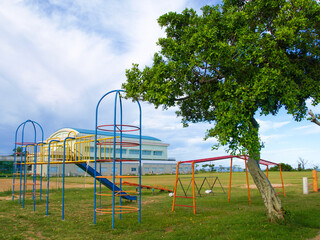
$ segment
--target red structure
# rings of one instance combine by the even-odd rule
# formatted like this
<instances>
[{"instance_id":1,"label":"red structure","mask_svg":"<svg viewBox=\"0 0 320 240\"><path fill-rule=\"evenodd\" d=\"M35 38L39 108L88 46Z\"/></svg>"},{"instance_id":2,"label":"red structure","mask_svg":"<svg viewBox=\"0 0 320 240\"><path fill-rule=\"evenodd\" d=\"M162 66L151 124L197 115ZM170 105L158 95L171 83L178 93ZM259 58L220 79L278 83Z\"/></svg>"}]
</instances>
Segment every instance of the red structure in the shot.
<instances>
[{"instance_id":1,"label":"red structure","mask_svg":"<svg viewBox=\"0 0 320 240\"><path fill-rule=\"evenodd\" d=\"M244 160L245 162L246 177L247 183L248 194L249 204L251 204L250 190L249 186L249 182L247 166L247 161L248 157L245 155L240 156L232 155L226 155L228 156L223 156L208 158L194 160L182 161L178 162L177 165L175 184L172 211L174 211L176 205L177 206L185 207L189 207L193 208L194 215L196 213L195 196L195 187L194 168L194 164L197 163L202 163L212 161L223 160L230 159L230 174L229 187L228 202L230 202L231 194L232 167L233 159L235 158ZM193 195L192 197L186 196L177 196L177 185L178 181L179 169L180 164L184 164L185 163L191 163L192 165L192 181ZM281 165L273 162L261 159L260 160L259 164L267 166L267 170L266 174L268 178L269 166L272 165L278 165L279 167L280 174L282 187L283 192L279 192L285 196L285 192L282 173L281 169ZM184 205L176 204L176 198L188 198L193 199L193 205Z\"/></svg>"}]
</instances>

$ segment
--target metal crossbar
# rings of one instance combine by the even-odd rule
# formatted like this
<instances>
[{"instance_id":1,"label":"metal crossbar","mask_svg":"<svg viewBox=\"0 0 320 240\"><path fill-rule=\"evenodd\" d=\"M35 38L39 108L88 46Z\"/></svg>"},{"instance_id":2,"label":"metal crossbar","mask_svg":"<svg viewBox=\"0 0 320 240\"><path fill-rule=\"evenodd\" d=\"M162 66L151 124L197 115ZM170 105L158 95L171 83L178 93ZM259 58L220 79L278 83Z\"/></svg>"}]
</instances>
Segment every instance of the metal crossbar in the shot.
<instances>
[{"instance_id":1,"label":"metal crossbar","mask_svg":"<svg viewBox=\"0 0 320 240\"><path fill-rule=\"evenodd\" d=\"M215 175L213 183L211 185L208 179L208 177L204 177L204 178L199 188L196 182L196 180L194 183L197 190L198 196L202 197L201 192L202 189L205 183L206 182L210 190L212 191L214 186L218 182L224 194L226 194L226 193L218 177L216 176ZM192 183L192 178L190 178L190 181L186 189L184 187L181 181L181 180L179 176L178 180L185 196L186 197L189 195L187 194ZM185 177L180 177L182 178L187 178ZM198 178L200 178L199 176Z\"/></svg>"}]
</instances>

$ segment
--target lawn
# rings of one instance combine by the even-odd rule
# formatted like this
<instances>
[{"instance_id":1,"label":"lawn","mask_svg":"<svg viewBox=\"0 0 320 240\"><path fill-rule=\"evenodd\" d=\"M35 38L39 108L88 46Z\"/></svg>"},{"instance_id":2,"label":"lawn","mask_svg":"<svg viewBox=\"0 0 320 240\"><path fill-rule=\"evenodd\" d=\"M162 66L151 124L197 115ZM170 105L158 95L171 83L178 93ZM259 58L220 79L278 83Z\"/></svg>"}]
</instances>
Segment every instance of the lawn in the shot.
<instances>
[{"instance_id":1,"label":"lawn","mask_svg":"<svg viewBox=\"0 0 320 240\"><path fill-rule=\"evenodd\" d=\"M286 197L280 196L287 214L286 223L280 224L267 222L264 206L258 191L254 188L250 189L252 204L248 204L248 193L246 188L246 178L245 173L233 173L232 182L231 202L228 204L228 193L229 173L197 174L197 183L201 185L204 176L217 176L227 194L224 194L219 184L214 185L214 194L206 194L196 199L197 212L195 216L190 208L176 207L175 212L172 212L172 199L167 192L161 192L157 190L143 190L142 199L142 222L138 224L138 213L123 214L121 221L117 215L114 230L111 225L111 215L97 215L97 222L93 225L93 188L87 186L94 182L89 178L67 178L67 182L82 184L86 183L86 188L72 188L66 190L65 201L65 220L61 221L61 199L62 193L61 188L50 190L50 199L49 216L46 216L46 198L44 194L42 202L36 201L36 212L33 211L33 202L28 196L24 210L17 199L13 203L10 199L11 191L0 192L0 239L164 239L311 239L317 236L320 230L320 193L311 193L312 186L310 181L310 194L302 195L302 177L312 177L312 172L284 172L284 179L286 186ZM142 177L142 185L161 185L173 189L175 175L152 175ZM281 183L279 172L268 172L271 182L277 184ZM102 206L110 205L111 197L102 197ZM191 204L191 200L178 198L179 204ZM126 205L137 207L137 203L124 201ZM57 180L52 177L52 183L56 184ZM189 179L184 178L184 183L188 183ZM208 188L205 184L204 190ZM185 178L191 175L184 175ZM252 179L249 184L253 184Z\"/></svg>"}]
</instances>

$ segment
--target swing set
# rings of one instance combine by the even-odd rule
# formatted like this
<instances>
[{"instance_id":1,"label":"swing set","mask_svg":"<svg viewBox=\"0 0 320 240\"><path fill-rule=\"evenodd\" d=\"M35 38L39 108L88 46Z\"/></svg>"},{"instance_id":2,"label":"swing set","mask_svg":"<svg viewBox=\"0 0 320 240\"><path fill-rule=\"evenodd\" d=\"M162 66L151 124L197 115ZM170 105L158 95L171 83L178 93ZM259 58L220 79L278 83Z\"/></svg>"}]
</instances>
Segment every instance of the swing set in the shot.
<instances>
[{"instance_id":1,"label":"swing set","mask_svg":"<svg viewBox=\"0 0 320 240\"><path fill-rule=\"evenodd\" d=\"M248 158L246 155L240 156L230 155L222 156L210 158L200 159L195 160L181 161L177 163L175 185L173 200L172 210L173 212L176 206L193 208L193 213L196 214L196 201L195 203L196 195L196 188L198 196L201 196L200 191L206 179L204 179L199 189L196 183L194 173L195 175L194 166L195 163L201 163L213 161L230 159L230 174L229 185L228 202L230 202L231 196L231 191L232 169L233 159L235 158L239 159L244 160L245 164L246 178L247 184L248 196L249 204L251 204L251 200L249 182L248 172L247 165ZM192 166L192 178L186 190L184 188L180 178L179 177L179 168L180 164L185 164L190 162ZM282 192L278 192L278 194L282 194L286 197L285 192L283 178L282 174L281 165L276 163L261 159L260 160L259 164L266 166L266 173L267 179L269 176L269 166L278 165L280 174ZM186 205L176 204L176 198L183 198L192 199L193 205ZM178 182L179 182L185 196L177 195L177 190ZM192 182L192 196L187 195L190 186ZM217 178L214 183L210 189L211 191L217 180L218 180L223 190L223 188L220 182ZM210 188L209 181L208 183Z\"/></svg>"},{"instance_id":2,"label":"swing set","mask_svg":"<svg viewBox=\"0 0 320 240\"><path fill-rule=\"evenodd\" d=\"M195 179L198 178L202 178L202 181L198 188L198 186L197 181L194 181L194 183L197 193L199 197L202 197L201 192L202 188L206 185L210 189L206 190L206 193L210 194L211 192L213 195L213 189L216 183L220 183L219 184L224 194L226 193L218 177L217 176L213 176L211 177L195 177ZM190 188L191 184L193 184L193 179L189 177L179 177L178 180L185 197L189 196L188 195L188 192ZM182 179L190 179L187 188L184 188L183 184L181 180ZM206 182L207 184L205 184Z\"/></svg>"}]
</instances>

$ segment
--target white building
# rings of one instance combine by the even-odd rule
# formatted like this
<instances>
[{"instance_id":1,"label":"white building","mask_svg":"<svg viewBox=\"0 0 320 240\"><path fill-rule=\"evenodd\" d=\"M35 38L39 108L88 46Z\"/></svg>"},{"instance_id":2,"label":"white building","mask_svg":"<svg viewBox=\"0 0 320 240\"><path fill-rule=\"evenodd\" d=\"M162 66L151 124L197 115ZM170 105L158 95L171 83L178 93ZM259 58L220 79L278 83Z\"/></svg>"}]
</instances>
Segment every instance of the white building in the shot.
<instances>
[{"instance_id":1,"label":"white building","mask_svg":"<svg viewBox=\"0 0 320 240\"><path fill-rule=\"evenodd\" d=\"M169 144L163 142L159 139L149 136L142 136L142 174L172 174L176 172L176 162L168 159L168 148ZM73 137L76 133L76 137L82 137L96 134L94 130L81 129L75 128L63 128L53 133L48 139L54 139L59 138L61 140L65 139L68 135ZM124 145L122 148L122 159L129 160L139 160L139 146L128 146ZM122 162L122 175L134 175L138 174L138 162ZM85 172L75 164L66 164L65 174L68 176L83 176ZM103 175L112 175L113 171L113 162L104 162L98 165L97 170ZM139 143L139 135L122 133L122 142ZM62 164L50 164L50 176L62 175ZM98 139L100 138L113 137L113 132L103 131L98 131ZM180 168L180 173L187 173L191 172L191 165L185 164L181 170ZM104 150L113 157L113 145ZM120 163L116 163L115 171L118 176L120 173ZM94 157L94 147L92 144L90 147L90 156ZM120 147L117 145L116 152L117 159L120 155ZM46 175L47 171L47 165L44 165L43 170L43 174ZM94 167L94 163L92 161L89 166ZM40 173L40 168L38 167L36 172ZM74 132L75 133L70 135L70 132Z\"/></svg>"}]
</instances>

